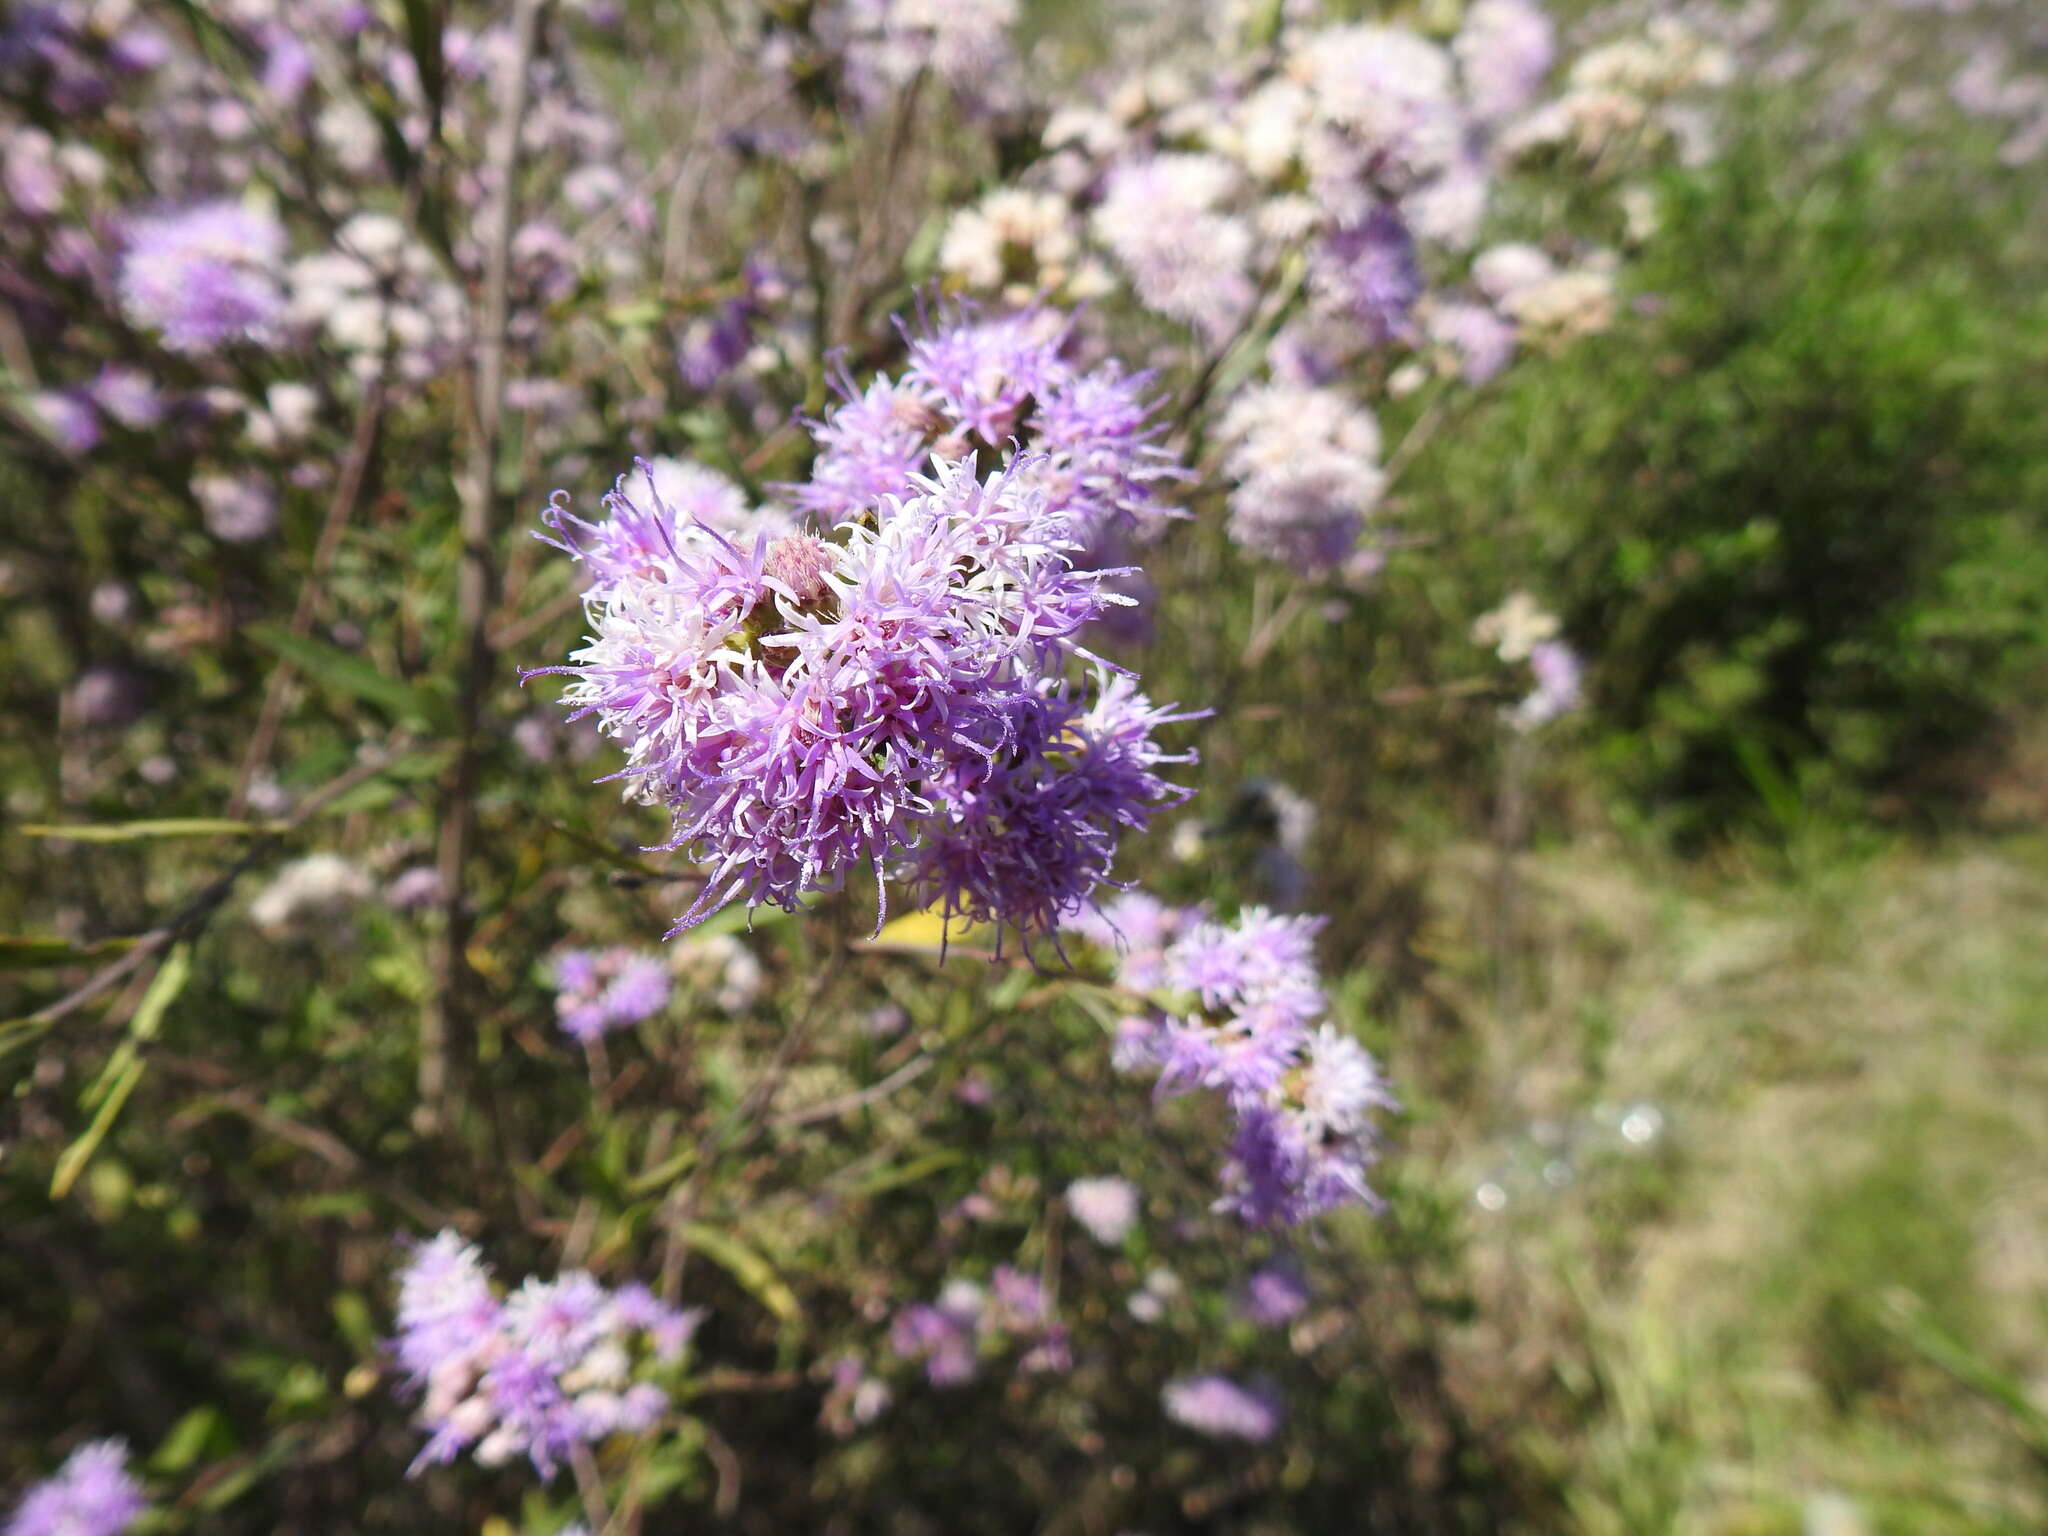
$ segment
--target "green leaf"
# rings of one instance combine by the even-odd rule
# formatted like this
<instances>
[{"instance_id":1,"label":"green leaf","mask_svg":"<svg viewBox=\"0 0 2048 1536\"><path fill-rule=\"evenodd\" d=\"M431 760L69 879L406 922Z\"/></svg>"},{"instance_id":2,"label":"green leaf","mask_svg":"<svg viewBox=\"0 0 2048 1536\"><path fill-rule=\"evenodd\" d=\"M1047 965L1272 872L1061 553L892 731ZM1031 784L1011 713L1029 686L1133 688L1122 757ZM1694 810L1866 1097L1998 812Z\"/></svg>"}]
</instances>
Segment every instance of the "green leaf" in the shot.
<instances>
[{"instance_id":1,"label":"green leaf","mask_svg":"<svg viewBox=\"0 0 2048 1536\"><path fill-rule=\"evenodd\" d=\"M250 625L250 637L294 665L312 679L337 692L378 707L394 720L425 724L436 724L435 700L428 693L382 671L365 658L272 624Z\"/></svg>"},{"instance_id":2,"label":"green leaf","mask_svg":"<svg viewBox=\"0 0 2048 1536\"><path fill-rule=\"evenodd\" d=\"M796 1322L800 1315L800 1306L794 1293L760 1253L724 1231L701 1223L686 1223L680 1230L684 1240L726 1271L752 1296L782 1323Z\"/></svg>"},{"instance_id":3,"label":"green leaf","mask_svg":"<svg viewBox=\"0 0 2048 1536\"><path fill-rule=\"evenodd\" d=\"M51 1183L51 1198L64 1199L111 1129L127 1099L141 1079L145 1065L138 1046L155 1036L166 1010L183 989L191 971L191 948L188 941L175 944L158 970L129 1024L129 1034L81 1101L89 1107L97 1102L97 1109L85 1132L60 1155Z\"/></svg>"},{"instance_id":4,"label":"green leaf","mask_svg":"<svg viewBox=\"0 0 2048 1536\"><path fill-rule=\"evenodd\" d=\"M224 818L181 818L98 824L23 824L18 830L26 836L92 843L115 843L151 839L224 836L262 836L283 830L287 824L280 822L257 822ZM106 941L116 944L133 941Z\"/></svg>"},{"instance_id":5,"label":"green leaf","mask_svg":"<svg viewBox=\"0 0 2048 1536\"><path fill-rule=\"evenodd\" d=\"M409 47L418 70L420 86L432 113L437 132L443 107L445 72L442 44L444 21L439 8L428 0L403 0Z\"/></svg>"},{"instance_id":6,"label":"green leaf","mask_svg":"<svg viewBox=\"0 0 2048 1536\"><path fill-rule=\"evenodd\" d=\"M937 1151L898 1166L883 1169L853 1185L854 1193L859 1196L871 1196L914 1183L963 1161L963 1154L947 1151Z\"/></svg>"},{"instance_id":7,"label":"green leaf","mask_svg":"<svg viewBox=\"0 0 2048 1536\"><path fill-rule=\"evenodd\" d=\"M149 1471L160 1476L175 1476L188 1472L203 1456L223 1454L232 1449L232 1439L220 1410L210 1405L203 1405L188 1412L173 1426L149 1460Z\"/></svg>"},{"instance_id":8,"label":"green leaf","mask_svg":"<svg viewBox=\"0 0 2048 1536\"><path fill-rule=\"evenodd\" d=\"M0 936L0 973L23 971L76 965L125 953L138 941L132 937L114 937L78 946L58 938Z\"/></svg>"}]
</instances>

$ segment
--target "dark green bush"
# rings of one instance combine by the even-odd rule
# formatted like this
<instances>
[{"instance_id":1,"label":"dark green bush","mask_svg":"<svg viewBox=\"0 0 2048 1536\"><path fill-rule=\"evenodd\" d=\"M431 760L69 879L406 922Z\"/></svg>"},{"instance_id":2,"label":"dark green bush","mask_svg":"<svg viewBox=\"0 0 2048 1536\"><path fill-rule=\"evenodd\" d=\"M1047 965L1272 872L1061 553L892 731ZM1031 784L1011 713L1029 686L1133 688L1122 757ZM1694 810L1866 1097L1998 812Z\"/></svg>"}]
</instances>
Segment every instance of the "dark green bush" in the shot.
<instances>
[{"instance_id":1,"label":"dark green bush","mask_svg":"<svg viewBox=\"0 0 2048 1536\"><path fill-rule=\"evenodd\" d=\"M1590 662L1602 757L1635 802L1683 832L1698 833L1759 812L1781 821L1809 800L1856 812L1957 787L1948 767L1992 738L2002 706L2044 653L2048 561L2039 544L2043 483L2038 402L2048 379L2048 324L2018 185L1961 181L1880 142L1829 154L1818 168L1766 130L1757 130L1707 172L1673 175L1661 190L1665 229L1633 272L1629 318L1557 367L1515 373L1500 395L1437 449L1446 471L1421 517L1460 528L1460 543L1483 546L1482 529L1505 530L1530 564L1502 576L1554 602Z\"/></svg>"}]
</instances>

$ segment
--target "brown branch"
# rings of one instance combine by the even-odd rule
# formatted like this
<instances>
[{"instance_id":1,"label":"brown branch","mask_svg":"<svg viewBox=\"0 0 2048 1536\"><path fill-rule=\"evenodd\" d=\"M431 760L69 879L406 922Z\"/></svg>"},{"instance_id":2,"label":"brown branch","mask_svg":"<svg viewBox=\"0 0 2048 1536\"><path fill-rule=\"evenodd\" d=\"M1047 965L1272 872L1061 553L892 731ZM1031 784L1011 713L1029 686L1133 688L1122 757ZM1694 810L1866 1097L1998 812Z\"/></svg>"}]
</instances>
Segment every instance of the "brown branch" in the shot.
<instances>
[{"instance_id":1,"label":"brown branch","mask_svg":"<svg viewBox=\"0 0 2048 1536\"><path fill-rule=\"evenodd\" d=\"M416 1121L424 1134L441 1128L457 1040L468 1021L475 980L466 955L470 924L464 884L476 829L476 790L482 754L480 736L483 697L492 677L494 654L488 624L497 578L493 547L498 517L495 471L504 395L512 224L528 76L544 0L515 0L511 22L512 41L502 104L487 151L490 197L481 222L488 246L480 316L474 320L473 386L467 464L460 479L462 556L457 585L457 622L463 645L457 689L456 756L444 788L436 862L442 885L441 922L431 953L432 984L421 1024Z\"/></svg>"}]
</instances>

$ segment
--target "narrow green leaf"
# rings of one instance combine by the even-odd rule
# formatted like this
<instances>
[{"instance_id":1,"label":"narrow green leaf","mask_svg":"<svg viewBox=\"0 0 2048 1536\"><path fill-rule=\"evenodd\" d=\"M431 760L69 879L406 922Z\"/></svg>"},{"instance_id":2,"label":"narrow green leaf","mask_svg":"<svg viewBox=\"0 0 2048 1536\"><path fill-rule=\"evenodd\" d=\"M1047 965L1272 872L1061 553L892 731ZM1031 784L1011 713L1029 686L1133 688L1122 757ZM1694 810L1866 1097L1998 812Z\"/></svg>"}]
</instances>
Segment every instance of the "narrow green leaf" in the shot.
<instances>
[{"instance_id":1,"label":"narrow green leaf","mask_svg":"<svg viewBox=\"0 0 2048 1536\"><path fill-rule=\"evenodd\" d=\"M272 624L257 624L249 627L251 638L301 669L311 679L337 692L374 705L395 720L434 724L432 701L422 690L387 674L365 658Z\"/></svg>"},{"instance_id":2,"label":"narrow green leaf","mask_svg":"<svg viewBox=\"0 0 2048 1536\"><path fill-rule=\"evenodd\" d=\"M92 843L116 843L141 840L225 836L260 836L283 830L283 822L257 822L224 818L180 818L97 824L22 824L18 830L26 836ZM124 941L104 941L116 945Z\"/></svg>"},{"instance_id":3,"label":"narrow green leaf","mask_svg":"<svg viewBox=\"0 0 2048 1536\"><path fill-rule=\"evenodd\" d=\"M794 1322L800 1315L800 1306L794 1293L757 1251L724 1231L701 1223L687 1223L680 1230L686 1242L724 1269L752 1296L781 1322Z\"/></svg>"},{"instance_id":4,"label":"narrow green leaf","mask_svg":"<svg viewBox=\"0 0 2048 1536\"><path fill-rule=\"evenodd\" d=\"M216 1448L223 1451L231 1446L224 1419L218 1409L210 1405L203 1405L189 1411L175 1424L149 1459L149 1470L160 1476L177 1476L190 1470L217 1440L229 1442Z\"/></svg>"},{"instance_id":5,"label":"narrow green leaf","mask_svg":"<svg viewBox=\"0 0 2048 1536\"><path fill-rule=\"evenodd\" d=\"M0 936L0 973L6 973L77 965L126 953L137 941L132 937L115 937L78 945L56 938Z\"/></svg>"},{"instance_id":6,"label":"narrow green leaf","mask_svg":"<svg viewBox=\"0 0 2048 1536\"><path fill-rule=\"evenodd\" d=\"M141 1079L146 1066L138 1046L154 1037L168 1008L182 990L192 970L190 943L182 942L174 946L155 975L130 1022L128 1035L82 1100L98 1106L86 1131L61 1154L51 1182L52 1199L65 1198L110 1131L127 1099Z\"/></svg>"}]
</instances>

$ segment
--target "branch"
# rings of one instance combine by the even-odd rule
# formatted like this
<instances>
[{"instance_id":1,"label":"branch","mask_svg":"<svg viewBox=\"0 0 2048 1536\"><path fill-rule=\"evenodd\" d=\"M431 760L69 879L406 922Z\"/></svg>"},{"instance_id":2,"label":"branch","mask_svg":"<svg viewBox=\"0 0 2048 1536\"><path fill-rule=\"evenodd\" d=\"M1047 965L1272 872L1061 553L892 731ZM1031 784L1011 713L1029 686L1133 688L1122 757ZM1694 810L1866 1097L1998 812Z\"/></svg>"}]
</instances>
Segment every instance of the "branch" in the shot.
<instances>
[{"instance_id":1,"label":"branch","mask_svg":"<svg viewBox=\"0 0 2048 1536\"><path fill-rule=\"evenodd\" d=\"M423 1134L440 1128L457 1034L467 1021L473 979L466 956L469 922L464 878L475 835L482 696L490 681L495 653L487 627L497 576L493 545L498 520L495 469L503 405L511 239L522 122L526 107L528 76L544 0L515 0L511 23L512 41L501 107L487 151L490 198L481 222L488 245L480 316L475 317L471 420L466 469L460 478L462 555L457 587L457 622L463 645L457 691L456 756L444 792L436 863L443 890L441 922L431 956L432 984L421 1024L417 1121Z\"/></svg>"}]
</instances>

